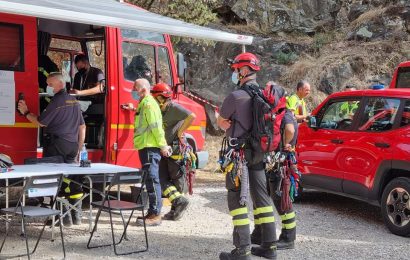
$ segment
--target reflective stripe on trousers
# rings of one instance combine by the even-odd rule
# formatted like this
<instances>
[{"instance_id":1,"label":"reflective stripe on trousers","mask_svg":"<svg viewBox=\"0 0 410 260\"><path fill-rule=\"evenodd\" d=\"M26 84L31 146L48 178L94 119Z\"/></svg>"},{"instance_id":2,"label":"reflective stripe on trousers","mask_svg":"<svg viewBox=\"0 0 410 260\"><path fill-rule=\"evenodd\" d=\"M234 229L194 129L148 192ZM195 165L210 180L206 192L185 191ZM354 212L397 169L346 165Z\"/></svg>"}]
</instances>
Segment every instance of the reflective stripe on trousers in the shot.
<instances>
[{"instance_id":1,"label":"reflective stripe on trousers","mask_svg":"<svg viewBox=\"0 0 410 260\"><path fill-rule=\"evenodd\" d=\"M255 225L257 225L269 223L274 223L275 221L273 210L273 207L271 206L267 206L265 207L255 208L254 211L254 219Z\"/></svg>"},{"instance_id":2,"label":"reflective stripe on trousers","mask_svg":"<svg viewBox=\"0 0 410 260\"><path fill-rule=\"evenodd\" d=\"M182 194L177 190L175 186L169 186L168 188L164 190L163 195L167 197L169 198L167 199L169 199L171 203L176 199L182 196Z\"/></svg>"},{"instance_id":3,"label":"reflective stripe on trousers","mask_svg":"<svg viewBox=\"0 0 410 260\"><path fill-rule=\"evenodd\" d=\"M296 226L296 218L295 220L296 215L294 211L287 213L283 215L280 215L282 222L282 228L285 229L289 230L290 229L294 229Z\"/></svg>"}]
</instances>

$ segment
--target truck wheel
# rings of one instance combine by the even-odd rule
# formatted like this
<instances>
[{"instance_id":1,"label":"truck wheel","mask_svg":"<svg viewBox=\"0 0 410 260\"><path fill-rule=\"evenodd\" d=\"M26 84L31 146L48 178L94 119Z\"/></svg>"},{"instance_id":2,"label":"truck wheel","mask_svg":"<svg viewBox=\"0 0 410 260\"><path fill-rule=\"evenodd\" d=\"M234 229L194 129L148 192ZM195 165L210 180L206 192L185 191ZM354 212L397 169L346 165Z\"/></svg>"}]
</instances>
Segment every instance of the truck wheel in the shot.
<instances>
[{"instance_id":1,"label":"truck wheel","mask_svg":"<svg viewBox=\"0 0 410 260\"><path fill-rule=\"evenodd\" d=\"M384 189L381 200L381 212L385 223L389 230L394 234L401 236L406 236L410 235L410 179L405 177L400 177L392 180L388 184Z\"/></svg>"}]
</instances>

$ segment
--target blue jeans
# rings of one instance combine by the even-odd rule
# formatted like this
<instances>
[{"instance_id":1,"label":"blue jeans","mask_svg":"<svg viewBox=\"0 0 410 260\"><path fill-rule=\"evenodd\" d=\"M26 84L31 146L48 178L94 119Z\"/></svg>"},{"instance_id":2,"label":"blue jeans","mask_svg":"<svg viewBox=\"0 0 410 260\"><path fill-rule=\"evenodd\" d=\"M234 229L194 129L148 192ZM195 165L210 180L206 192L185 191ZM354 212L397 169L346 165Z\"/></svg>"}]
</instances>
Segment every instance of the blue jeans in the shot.
<instances>
[{"instance_id":1,"label":"blue jeans","mask_svg":"<svg viewBox=\"0 0 410 260\"><path fill-rule=\"evenodd\" d=\"M148 214L152 214L159 215L161 212L162 204L161 189L159 177L159 163L161 159L160 150L159 148L148 147L140 150L138 150L140 159L143 169L147 171L147 174L145 183L148 195L149 205ZM143 166L148 163L150 165Z\"/></svg>"}]
</instances>

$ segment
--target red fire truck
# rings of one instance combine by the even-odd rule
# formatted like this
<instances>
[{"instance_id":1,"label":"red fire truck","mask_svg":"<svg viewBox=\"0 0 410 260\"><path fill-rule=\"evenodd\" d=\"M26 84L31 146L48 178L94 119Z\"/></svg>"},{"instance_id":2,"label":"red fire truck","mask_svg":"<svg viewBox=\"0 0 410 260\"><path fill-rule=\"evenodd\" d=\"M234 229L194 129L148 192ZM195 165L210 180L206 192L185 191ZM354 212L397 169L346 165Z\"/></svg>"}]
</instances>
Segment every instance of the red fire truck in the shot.
<instances>
[{"instance_id":1,"label":"red fire truck","mask_svg":"<svg viewBox=\"0 0 410 260\"><path fill-rule=\"evenodd\" d=\"M35 1L12 0L6 1L0 0L0 100L9 100L4 102L0 101L0 153L8 154L16 164L21 164L25 158L41 156L41 135L36 127L15 111L15 103L20 93L24 93L26 102L30 108L37 108L34 113L39 114L39 102L46 95L40 92L38 79L40 55L46 55L56 64L66 79L67 87L71 87L76 70L74 63L75 56L80 53L86 54L89 58L91 66L99 68L105 73L105 90L104 101L90 105L85 114L87 128L86 141L90 159L94 162L104 162L135 167L139 166L138 154L133 147L133 128L134 114L121 108L121 104L132 102L130 92L135 79L132 75L139 67L132 61L140 55L150 69L152 83L165 82L173 87L175 100L196 114L197 118L187 132L188 140L194 148L198 156L198 167L205 166L209 155L203 150L205 137L206 117L203 107L183 94L183 84L185 64L182 54L174 55L169 34L244 44L252 44L252 37L233 34L201 27L151 13L131 5L112 0L88 1L76 0L54 1L39 0Z\"/></svg>"}]
</instances>

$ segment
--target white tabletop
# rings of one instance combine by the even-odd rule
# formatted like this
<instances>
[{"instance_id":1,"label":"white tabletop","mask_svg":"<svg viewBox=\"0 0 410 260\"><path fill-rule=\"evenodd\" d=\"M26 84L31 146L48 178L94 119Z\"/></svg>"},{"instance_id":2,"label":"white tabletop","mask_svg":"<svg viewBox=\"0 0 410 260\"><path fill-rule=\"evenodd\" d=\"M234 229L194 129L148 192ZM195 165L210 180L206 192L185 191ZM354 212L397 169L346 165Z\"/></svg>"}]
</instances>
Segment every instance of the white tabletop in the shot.
<instances>
[{"instance_id":1,"label":"white tabletop","mask_svg":"<svg viewBox=\"0 0 410 260\"><path fill-rule=\"evenodd\" d=\"M92 163L90 167L80 167L76 164L68 164L46 163L40 163L42 164L24 165L14 165L11 171L0 173L0 179L24 178L32 176L45 176L54 174L75 175L85 175L102 174L124 172L135 172L140 170L135 168L103 163Z\"/></svg>"}]
</instances>

